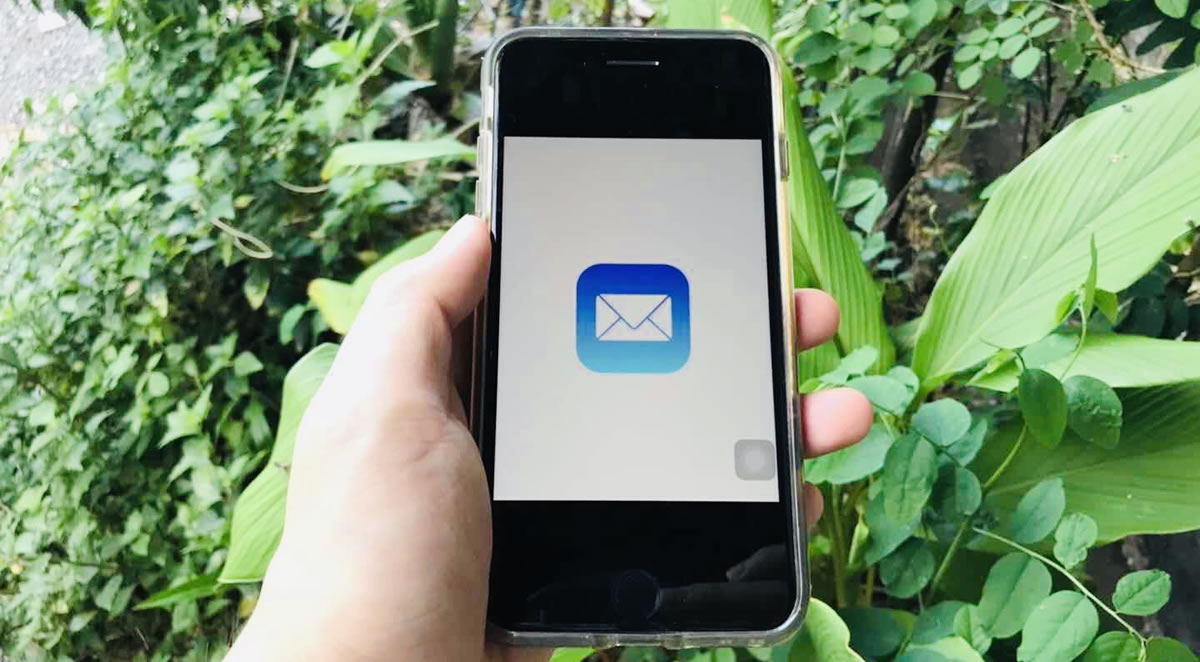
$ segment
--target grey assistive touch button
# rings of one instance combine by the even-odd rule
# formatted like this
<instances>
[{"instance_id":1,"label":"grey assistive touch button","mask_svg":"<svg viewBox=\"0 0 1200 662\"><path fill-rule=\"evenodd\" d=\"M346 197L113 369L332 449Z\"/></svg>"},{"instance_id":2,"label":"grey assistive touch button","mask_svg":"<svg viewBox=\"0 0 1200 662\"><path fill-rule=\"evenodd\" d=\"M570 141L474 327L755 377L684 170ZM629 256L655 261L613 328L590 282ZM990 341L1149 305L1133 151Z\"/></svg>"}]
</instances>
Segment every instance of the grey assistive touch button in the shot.
<instances>
[{"instance_id":1,"label":"grey assistive touch button","mask_svg":"<svg viewBox=\"0 0 1200 662\"><path fill-rule=\"evenodd\" d=\"M772 441L757 439L744 439L736 441L734 450L735 472L738 478L744 480L773 480L776 475L776 463L774 447Z\"/></svg>"}]
</instances>

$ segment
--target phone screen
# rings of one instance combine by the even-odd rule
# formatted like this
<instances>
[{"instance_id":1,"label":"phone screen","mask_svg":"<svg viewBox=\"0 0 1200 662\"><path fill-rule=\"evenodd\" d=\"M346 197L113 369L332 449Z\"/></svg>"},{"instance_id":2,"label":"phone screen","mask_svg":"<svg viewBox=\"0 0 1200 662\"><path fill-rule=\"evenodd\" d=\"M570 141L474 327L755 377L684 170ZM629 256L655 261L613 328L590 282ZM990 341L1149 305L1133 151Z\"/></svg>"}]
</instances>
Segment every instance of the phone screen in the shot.
<instances>
[{"instance_id":1,"label":"phone screen","mask_svg":"<svg viewBox=\"0 0 1200 662\"><path fill-rule=\"evenodd\" d=\"M759 140L527 137L504 137L503 217L507 219L501 265L495 428L494 498L499 501L678 501L769 502L778 500L762 163L763 144Z\"/></svg>"},{"instance_id":2,"label":"phone screen","mask_svg":"<svg viewBox=\"0 0 1200 662\"><path fill-rule=\"evenodd\" d=\"M745 39L675 38L528 38L511 41L499 54L491 159L496 163L493 262L474 420L492 492L493 549L488 619L511 631L658 633L688 631L772 630L796 613L800 600L792 498L786 344L776 202L776 148L769 57Z\"/></svg>"}]
</instances>

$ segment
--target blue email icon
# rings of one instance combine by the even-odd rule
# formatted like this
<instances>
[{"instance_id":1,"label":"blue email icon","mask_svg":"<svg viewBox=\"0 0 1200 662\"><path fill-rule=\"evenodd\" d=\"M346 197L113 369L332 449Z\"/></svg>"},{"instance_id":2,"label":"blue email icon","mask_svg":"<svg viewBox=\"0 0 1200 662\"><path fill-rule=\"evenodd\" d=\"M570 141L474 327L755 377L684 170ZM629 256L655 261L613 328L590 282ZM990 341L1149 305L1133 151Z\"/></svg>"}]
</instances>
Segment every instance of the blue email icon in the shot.
<instances>
[{"instance_id":1,"label":"blue email icon","mask_svg":"<svg viewBox=\"0 0 1200 662\"><path fill-rule=\"evenodd\" d=\"M576 282L577 353L584 366L595 372L614 373L670 373L682 368L690 356L690 313L688 280L678 268L661 264L596 264L583 271Z\"/></svg>"}]
</instances>

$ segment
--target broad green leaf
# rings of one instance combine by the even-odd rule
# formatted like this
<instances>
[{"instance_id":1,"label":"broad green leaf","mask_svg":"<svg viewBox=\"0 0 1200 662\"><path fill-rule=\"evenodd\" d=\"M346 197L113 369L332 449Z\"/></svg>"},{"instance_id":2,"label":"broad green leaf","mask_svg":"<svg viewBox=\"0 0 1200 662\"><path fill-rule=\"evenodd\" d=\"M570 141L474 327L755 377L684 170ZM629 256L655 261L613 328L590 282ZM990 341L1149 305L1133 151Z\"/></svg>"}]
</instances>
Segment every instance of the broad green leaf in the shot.
<instances>
[{"instance_id":1,"label":"broad green leaf","mask_svg":"<svg viewBox=\"0 0 1200 662\"><path fill-rule=\"evenodd\" d=\"M908 522L919 516L923 507L930 496L937 471L936 451L930 443L920 436L910 433L894 443L887 452L882 478L885 513L889 519L895 522Z\"/></svg>"},{"instance_id":2,"label":"broad green leaf","mask_svg":"<svg viewBox=\"0 0 1200 662\"><path fill-rule=\"evenodd\" d=\"M931 504L940 517L946 521L957 522L966 517L973 515L980 505L982 495L980 483L976 476L968 469L949 463L941 468L933 490Z\"/></svg>"},{"instance_id":3,"label":"broad green leaf","mask_svg":"<svg viewBox=\"0 0 1200 662\"><path fill-rule=\"evenodd\" d=\"M862 608L846 608L837 611L849 630L851 637L850 641L851 647L865 657L876 658L891 654L906 639L915 619L911 613L898 610L868 607Z\"/></svg>"},{"instance_id":4,"label":"broad green leaf","mask_svg":"<svg viewBox=\"0 0 1200 662\"><path fill-rule=\"evenodd\" d=\"M1003 557L995 563L989 571L978 607L978 615L981 621L994 637L1003 638L1009 637L1019 632L1035 608L1050 593L1051 577L1046 567L1039 561L1019 552L1014 552Z\"/></svg>"},{"instance_id":5,"label":"broad green leaf","mask_svg":"<svg viewBox=\"0 0 1200 662\"><path fill-rule=\"evenodd\" d=\"M912 418L912 428L922 436L940 447L945 448L962 438L968 431L971 425L970 411L961 403L948 397L922 405Z\"/></svg>"},{"instance_id":6,"label":"broad green leaf","mask_svg":"<svg viewBox=\"0 0 1200 662\"><path fill-rule=\"evenodd\" d=\"M972 648L971 644L959 636L949 636L930 644L910 646L903 655L896 661L915 662L985 662L980 654Z\"/></svg>"},{"instance_id":7,"label":"broad green leaf","mask_svg":"<svg viewBox=\"0 0 1200 662\"><path fill-rule=\"evenodd\" d=\"M1012 60L1011 69L1013 75L1018 79L1024 79L1029 77L1034 72L1041 61L1043 54L1041 50L1036 47L1029 47L1023 51Z\"/></svg>"},{"instance_id":8,"label":"broad green leaf","mask_svg":"<svg viewBox=\"0 0 1200 662\"><path fill-rule=\"evenodd\" d=\"M1036 485L1025 494L1018 503L1012 521L1012 536L1015 541L1024 544L1030 544L1038 542L1054 531L1065 510L1066 500L1062 478L1047 478Z\"/></svg>"},{"instance_id":9,"label":"broad green leaf","mask_svg":"<svg viewBox=\"0 0 1200 662\"><path fill-rule=\"evenodd\" d=\"M1191 71L1152 91L1077 120L1010 173L945 268L924 311L912 369L930 382L984 361L999 347L1024 347L1047 335L1057 325L1053 308L1064 292L1074 289L1085 279L1090 260L1087 238L1095 234L1100 261L1097 287L1119 292L1147 272L1176 237L1187 229L1187 218L1200 216L1200 191L1191 175L1200 156L1200 106L1190 102L1200 89L1200 71Z\"/></svg>"},{"instance_id":10,"label":"broad green leaf","mask_svg":"<svg viewBox=\"0 0 1200 662\"><path fill-rule=\"evenodd\" d=\"M358 166L387 166L438 158L454 157L463 158L475 155L475 148L448 137L444 137L425 141L383 140L364 141L342 144L333 149L321 172L321 178L327 181L346 168Z\"/></svg>"},{"instance_id":11,"label":"broad green leaf","mask_svg":"<svg viewBox=\"0 0 1200 662\"><path fill-rule=\"evenodd\" d=\"M898 522L887 517L884 504L885 497L882 491L876 497L869 500L865 514L866 523L869 529L870 541L863 559L869 564L874 564L891 553L905 541L913 535L920 520L920 512L905 522Z\"/></svg>"},{"instance_id":12,"label":"broad green leaf","mask_svg":"<svg viewBox=\"0 0 1200 662\"><path fill-rule=\"evenodd\" d=\"M1099 379L1084 375L1076 375L1066 380L1063 386L1066 394L1068 413L1067 422L1069 427L1079 438L1105 448L1115 448L1121 436L1122 414L1121 401L1112 388Z\"/></svg>"},{"instance_id":13,"label":"broad green leaf","mask_svg":"<svg viewBox=\"0 0 1200 662\"><path fill-rule=\"evenodd\" d=\"M1185 17L1188 9L1188 0L1155 0L1155 4L1163 14L1175 19L1181 19Z\"/></svg>"},{"instance_id":14,"label":"broad green leaf","mask_svg":"<svg viewBox=\"0 0 1200 662\"><path fill-rule=\"evenodd\" d=\"M288 473L297 432L303 414L331 366L337 351L337 345L323 344L316 347L298 361L288 372L284 380L281 408L275 443L267 464L235 501L230 527L230 543L227 557L218 579L222 583L240 583L260 581L277 546L283 529Z\"/></svg>"},{"instance_id":15,"label":"broad green leaf","mask_svg":"<svg viewBox=\"0 0 1200 662\"><path fill-rule=\"evenodd\" d=\"M582 662L590 656L595 650L588 648L558 648L551 656L549 662Z\"/></svg>"},{"instance_id":16,"label":"broad green leaf","mask_svg":"<svg viewBox=\"0 0 1200 662\"><path fill-rule=\"evenodd\" d=\"M987 626L984 625L977 606L973 605L968 605L956 614L954 625L955 633L969 644L979 654L985 654L990 648L992 641L992 636Z\"/></svg>"},{"instance_id":17,"label":"broad green leaf","mask_svg":"<svg viewBox=\"0 0 1200 662\"><path fill-rule=\"evenodd\" d=\"M205 575L185 582L154 594L132 608L136 611L157 608L165 608L181 602L192 601L211 596L224 589L218 584L216 575Z\"/></svg>"},{"instance_id":18,"label":"broad green leaf","mask_svg":"<svg viewBox=\"0 0 1200 662\"><path fill-rule=\"evenodd\" d=\"M912 643L916 645L930 644L943 638L954 635L956 614L967 605L963 602L957 601L945 601L925 609L919 615L912 636Z\"/></svg>"},{"instance_id":19,"label":"broad green leaf","mask_svg":"<svg viewBox=\"0 0 1200 662\"><path fill-rule=\"evenodd\" d=\"M859 443L832 453L805 462L805 480L816 484L827 483L838 485L854 482L870 476L883 467L886 454L892 442L891 436L883 426L878 424L873 426L865 438Z\"/></svg>"},{"instance_id":20,"label":"broad green leaf","mask_svg":"<svg viewBox=\"0 0 1200 662\"><path fill-rule=\"evenodd\" d=\"M787 662L810 662L814 660L825 662L863 662L863 658L850 647L850 632L835 610L814 597L809 603L803 626L790 645Z\"/></svg>"},{"instance_id":21,"label":"broad green leaf","mask_svg":"<svg viewBox=\"0 0 1200 662\"><path fill-rule=\"evenodd\" d=\"M1029 432L1035 440L1048 447L1057 446L1066 430L1067 422L1067 397L1062 384L1051 374L1040 369L1027 369L1020 374L1018 386L1018 399L1022 416Z\"/></svg>"},{"instance_id":22,"label":"broad green leaf","mask_svg":"<svg viewBox=\"0 0 1200 662\"><path fill-rule=\"evenodd\" d=\"M756 34L764 39L770 38L774 21L774 5L764 0L671 0L668 5L669 9L666 22L668 28L713 29L744 29Z\"/></svg>"},{"instance_id":23,"label":"broad green leaf","mask_svg":"<svg viewBox=\"0 0 1200 662\"><path fill-rule=\"evenodd\" d=\"M1065 376L1086 375L1099 379L1113 388L1141 387L1200 380L1200 342L1194 342L1158 339L1132 335L1106 334L1096 334L1088 336L1080 353L1072 365L1071 359L1075 338L1055 335L1050 338L1065 338L1064 342L1055 344L1052 350L1052 360L1038 362L1041 368L1053 374L1060 374L1071 365ZM999 391L1010 391L1018 385L1016 365L1010 365L998 371L971 381L972 385ZM1097 291L1097 305L1101 306L1103 296ZM1025 355L1027 365L1034 366L1027 351Z\"/></svg>"},{"instance_id":24,"label":"broad green leaf","mask_svg":"<svg viewBox=\"0 0 1200 662\"><path fill-rule=\"evenodd\" d=\"M908 598L914 596L924 588L931 578L935 569L935 559L924 540L915 537L908 540L891 554L881 560L879 564L880 577L890 595L900 598Z\"/></svg>"},{"instance_id":25,"label":"broad green leaf","mask_svg":"<svg viewBox=\"0 0 1200 662\"><path fill-rule=\"evenodd\" d=\"M871 375L850 380L846 385L863 393L875 407L884 412L897 416L903 414L914 396L914 392L910 391L904 384L889 376Z\"/></svg>"},{"instance_id":26,"label":"broad green leaf","mask_svg":"<svg viewBox=\"0 0 1200 662\"><path fill-rule=\"evenodd\" d=\"M1074 591L1060 591L1043 600L1030 616L1022 631L1022 640L1017 652L1018 662L1068 662L1083 653L1095 637L1099 624L1098 614L1089 599L1082 594Z\"/></svg>"},{"instance_id":27,"label":"broad green leaf","mask_svg":"<svg viewBox=\"0 0 1200 662\"><path fill-rule=\"evenodd\" d=\"M1162 570L1142 570L1126 574L1118 581L1113 594L1112 602L1118 612L1138 616L1148 616L1160 610L1169 600L1171 589L1171 576Z\"/></svg>"},{"instance_id":28,"label":"broad green leaf","mask_svg":"<svg viewBox=\"0 0 1200 662\"><path fill-rule=\"evenodd\" d=\"M366 299L374 282L385 272L396 265L425 253L433 247L445 232L441 230L433 230L414 237L374 263L360 274L351 285L326 279L315 279L308 284L308 296L330 328L340 334L346 334Z\"/></svg>"},{"instance_id":29,"label":"broad green leaf","mask_svg":"<svg viewBox=\"0 0 1200 662\"><path fill-rule=\"evenodd\" d=\"M1146 649L1146 662L1196 662L1197 656L1183 643L1174 639L1159 637L1149 638Z\"/></svg>"},{"instance_id":30,"label":"broad green leaf","mask_svg":"<svg viewBox=\"0 0 1200 662\"><path fill-rule=\"evenodd\" d=\"M1089 647L1084 654L1081 662L1139 662L1142 646L1138 639L1132 634L1126 631L1114 631L1101 634Z\"/></svg>"},{"instance_id":31,"label":"broad green leaf","mask_svg":"<svg viewBox=\"0 0 1200 662\"><path fill-rule=\"evenodd\" d=\"M1061 520L1055 532L1055 544L1053 550L1054 555L1066 568L1071 569L1086 559L1088 549L1095 543L1098 533L1097 523L1090 517L1081 513L1070 513Z\"/></svg>"},{"instance_id":32,"label":"broad green leaf","mask_svg":"<svg viewBox=\"0 0 1200 662\"><path fill-rule=\"evenodd\" d=\"M810 285L828 292L840 304L841 318L836 341L848 352L866 345L879 349L879 371L885 371L893 365L895 353L883 315L881 291L863 263L848 229L833 205L828 188L815 161L811 146L804 132L804 116L793 77L787 76L784 81L786 105L785 120L788 142L788 156L791 169L787 184L791 219L795 233L807 256L812 278Z\"/></svg>"},{"instance_id":33,"label":"broad green leaf","mask_svg":"<svg viewBox=\"0 0 1200 662\"><path fill-rule=\"evenodd\" d=\"M1200 382L1122 392L1124 419L1121 445L1112 450L1085 443L1068 432L1059 448L1049 449L1027 443L988 493L987 503L1002 522L1009 518L1018 499L1032 486L1047 478L1062 477L1070 510L1089 515L1098 523L1100 544L1132 534L1176 533L1200 528L1200 508L1196 507L1195 488L1200 482L1200 402ZM1015 426L1007 426L991 439L972 468L980 475L990 475L1010 450L1020 430Z\"/></svg>"},{"instance_id":34,"label":"broad green leaf","mask_svg":"<svg viewBox=\"0 0 1200 662\"><path fill-rule=\"evenodd\" d=\"M967 465L972 462L981 448L986 437L988 426L987 419L981 418L973 424L966 435L961 439L955 442L945 449L946 453L961 465Z\"/></svg>"}]
</instances>

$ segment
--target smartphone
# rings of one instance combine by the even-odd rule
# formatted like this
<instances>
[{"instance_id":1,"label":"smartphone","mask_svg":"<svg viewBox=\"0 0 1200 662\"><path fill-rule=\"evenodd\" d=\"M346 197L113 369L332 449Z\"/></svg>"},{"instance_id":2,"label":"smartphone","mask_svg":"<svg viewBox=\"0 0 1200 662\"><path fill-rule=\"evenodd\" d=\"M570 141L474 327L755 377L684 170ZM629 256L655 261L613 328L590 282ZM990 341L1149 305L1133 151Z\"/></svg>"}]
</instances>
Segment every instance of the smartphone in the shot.
<instances>
[{"instance_id":1,"label":"smartphone","mask_svg":"<svg viewBox=\"0 0 1200 662\"><path fill-rule=\"evenodd\" d=\"M483 68L478 207L493 231L494 253L488 294L477 318L472 422L492 490L493 556L488 610L491 636L513 644L597 646L655 643L671 647L766 644L783 638L801 621L808 596L794 382L794 324L789 233L781 190L787 171L778 69L770 47L754 36L738 32L547 29L511 31L491 47Z\"/></svg>"}]
</instances>

